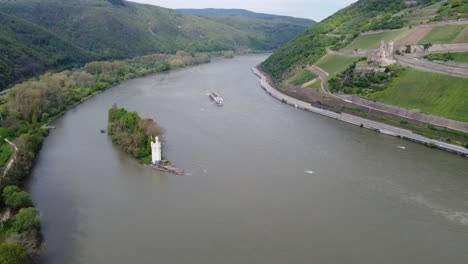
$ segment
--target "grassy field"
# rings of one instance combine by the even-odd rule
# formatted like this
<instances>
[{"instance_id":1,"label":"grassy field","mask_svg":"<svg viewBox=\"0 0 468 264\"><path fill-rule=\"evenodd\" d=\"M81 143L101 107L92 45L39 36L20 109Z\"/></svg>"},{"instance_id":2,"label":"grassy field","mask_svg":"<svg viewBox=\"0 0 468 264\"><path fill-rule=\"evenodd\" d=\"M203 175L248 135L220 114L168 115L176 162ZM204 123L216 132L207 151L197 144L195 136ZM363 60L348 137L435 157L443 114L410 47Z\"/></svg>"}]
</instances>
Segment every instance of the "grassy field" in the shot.
<instances>
[{"instance_id":1,"label":"grassy field","mask_svg":"<svg viewBox=\"0 0 468 264\"><path fill-rule=\"evenodd\" d=\"M10 158L13 152L13 151L10 145L8 144L2 139L0 143L0 168L3 168L6 164Z\"/></svg>"},{"instance_id":2,"label":"grassy field","mask_svg":"<svg viewBox=\"0 0 468 264\"><path fill-rule=\"evenodd\" d=\"M329 73L329 78L333 78L334 77L345 70L353 63L359 60L358 58L341 56L337 55L331 55L327 54L314 64L315 66L319 67L325 71Z\"/></svg>"},{"instance_id":3,"label":"grassy field","mask_svg":"<svg viewBox=\"0 0 468 264\"><path fill-rule=\"evenodd\" d=\"M288 83L289 83L296 86L300 86L318 77L318 76L307 69L301 69L294 75L290 78L288 79Z\"/></svg>"},{"instance_id":4,"label":"grassy field","mask_svg":"<svg viewBox=\"0 0 468 264\"><path fill-rule=\"evenodd\" d=\"M468 41L468 26L466 26L464 30L454 39L453 43L467 43Z\"/></svg>"},{"instance_id":5,"label":"grassy field","mask_svg":"<svg viewBox=\"0 0 468 264\"><path fill-rule=\"evenodd\" d=\"M347 48L358 49L375 49L379 48L381 39L382 40L388 41L393 40L397 40L400 36L405 34L405 31L399 31L393 31L375 34L365 35L361 35L351 42L347 47Z\"/></svg>"},{"instance_id":6,"label":"grassy field","mask_svg":"<svg viewBox=\"0 0 468 264\"><path fill-rule=\"evenodd\" d=\"M419 111L423 113L431 114L456 120L464 121L468 121L468 100L465 99L468 92L468 84L466 79L439 74L419 71L411 69L408 69L402 76L398 78L385 90L368 95L369 99L379 101L388 104Z\"/></svg>"},{"instance_id":7,"label":"grassy field","mask_svg":"<svg viewBox=\"0 0 468 264\"><path fill-rule=\"evenodd\" d=\"M314 83L306 87L306 88L316 90L321 90L321 86L322 82L323 81L319 80Z\"/></svg>"},{"instance_id":8,"label":"grassy field","mask_svg":"<svg viewBox=\"0 0 468 264\"><path fill-rule=\"evenodd\" d=\"M452 53L453 58L454 57L453 61L457 62L468 63L468 52L464 52L460 53Z\"/></svg>"},{"instance_id":9,"label":"grassy field","mask_svg":"<svg viewBox=\"0 0 468 264\"><path fill-rule=\"evenodd\" d=\"M463 31L465 27L465 25L449 25L451 26L436 27L419 42L419 44L429 44L427 43L436 44L445 44L454 42L457 37Z\"/></svg>"}]
</instances>

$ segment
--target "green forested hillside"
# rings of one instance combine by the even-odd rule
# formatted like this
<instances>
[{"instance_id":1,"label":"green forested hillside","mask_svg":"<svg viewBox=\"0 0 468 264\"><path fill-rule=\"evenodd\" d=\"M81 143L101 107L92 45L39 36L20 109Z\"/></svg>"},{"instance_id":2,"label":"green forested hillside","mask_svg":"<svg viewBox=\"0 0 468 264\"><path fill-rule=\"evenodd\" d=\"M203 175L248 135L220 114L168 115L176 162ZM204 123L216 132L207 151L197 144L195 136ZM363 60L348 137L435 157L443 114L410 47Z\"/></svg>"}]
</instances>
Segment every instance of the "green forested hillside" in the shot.
<instances>
[{"instance_id":1,"label":"green forested hillside","mask_svg":"<svg viewBox=\"0 0 468 264\"><path fill-rule=\"evenodd\" d=\"M153 52L170 53L181 49L195 51L200 51L230 49L240 46L249 46L249 40L246 35L239 31L201 18L185 15L169 9L123 1L119 2L104 0L0 0L0 11L25 19L54 33L82 48L99 54L100 56L113 58L134 56Z\"/></svg>"},{"instance_id":2,"label":"green forested hillside","mask_svg":"<svg viewBox=\"0 0 468 264\"><path fill-rule=\"evenodd\" d=\"M21 81L33 75L38 74L49 68L58 68L71 67L78 63L86 61L93 57L91 54L63 40L54 34L44 29L17 17L8 15L0 12L0 90L8 85Z\"/></svg>"},{"instance_id":3,"label":"green forested hillside","mask_svg":"<svg viewBox=\"0 0 468 264\"><path fill-rule=\"evenodd\" d=\"M307 19L284 16L256 13L250 11L238 9L178 9L178 11L189 14L206 18L206 19L227 25L247 33L252 36L256 36L256 40L252 39L256 45L266 50L271 50L280 47L306 31L309 28L316 24L315 21Z\"/></svg>"},{"instance_id":4,"label":"green forested hillside","mask_svg":"<svg viewBox=\"0 0 468 264\"><path fill-rule=\"evenodd\" d=\"M296 24L288 26L289 21L277 22L278 28L288 29L288 33L274 34L271 28L261 35L258 31L264 29L263 25L258 25L258 29L236 28L232 26L203 18L185 14L169 9L119 0L0 0L0 91L17 82L51 69L69 68L91 60L118 59L156 53L174 53L179 50L191 52L201 52L231 50L268 50L284 42L284 35L290 39L302 33L289 29L296 28Z\"/></svg>"},{"instance_id":5,"label":"green forested hillside","mask_svg":"<svg viewBox=\"0 0 468 264\"><path fill-rule=\"evenodd\" d=\"M311 28L294 40L281 48L262 64L263 68L272 74L274 78L278 79L294 65L302 63L312 64L325 55L327 48L336 49L346 46L348 44L362 32L373 29L393 29L402 27L404 23L401 16L396 14L408 7L408 4L415 5L422 5L431 1L426 0L414 1L392 0L361 0L356 3L339 11L322 22Z\"/></svg>"}]
</instances>

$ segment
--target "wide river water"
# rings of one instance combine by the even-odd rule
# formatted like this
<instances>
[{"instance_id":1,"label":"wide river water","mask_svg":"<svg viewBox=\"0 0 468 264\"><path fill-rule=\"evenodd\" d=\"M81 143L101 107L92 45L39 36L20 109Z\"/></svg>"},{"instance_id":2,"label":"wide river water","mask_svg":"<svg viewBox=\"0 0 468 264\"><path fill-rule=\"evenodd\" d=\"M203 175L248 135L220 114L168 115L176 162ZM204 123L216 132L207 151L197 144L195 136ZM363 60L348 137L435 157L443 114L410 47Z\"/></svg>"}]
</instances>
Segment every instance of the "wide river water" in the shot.
<instances>
[{"instance_id":1,"label":"wide river water","mask_svg":"<svg viewBox=\"0 0 468 264\"><path fill-rule=\"evenodd\" d=\"M42 264L105 264L151 263L174 264L304 263L331 264L433 263L468 264L468 160L445 152L384 135L294 108L273 99L259 87L259 79L251 73L251 67L266 59L265 55L241 56L231 60L217 59L208 64L129 81L98 95L72 110L56 122L40 153L29 186L37 206L41 211L46 249ZM107 112L113 103L157 120L167 130L163 155L187 172L187 176L177 176L153 170L140 164L120 151L107 136L99 131L107 126ZM219 92L225 99L225 107L216 107L206 95L210 89Z\"/></svg>"}]
</instances>

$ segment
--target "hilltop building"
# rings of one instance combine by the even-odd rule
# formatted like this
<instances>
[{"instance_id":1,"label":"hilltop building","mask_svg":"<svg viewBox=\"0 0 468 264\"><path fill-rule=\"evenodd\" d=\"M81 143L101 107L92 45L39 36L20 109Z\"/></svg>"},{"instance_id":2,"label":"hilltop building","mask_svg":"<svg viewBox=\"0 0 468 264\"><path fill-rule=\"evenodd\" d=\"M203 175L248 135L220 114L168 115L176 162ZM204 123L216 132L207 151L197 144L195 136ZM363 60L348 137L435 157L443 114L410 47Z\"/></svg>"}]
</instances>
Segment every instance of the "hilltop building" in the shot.
<instances>
[{"instance_id":1,"label":"hilltop building","mask_svg":"<svg viewBox=\"0 0 468 264\"><path fill-rule=\"evenodd\" d=\"M380 66L388 66L396 63L394 56L395 48L394 42L392 41L391 41L387 43L386 42L382 40L380 44L380 48L378 50L372 51L368 53L368 60L370 64L374 64Z\"/></svg>"}]
</instances>

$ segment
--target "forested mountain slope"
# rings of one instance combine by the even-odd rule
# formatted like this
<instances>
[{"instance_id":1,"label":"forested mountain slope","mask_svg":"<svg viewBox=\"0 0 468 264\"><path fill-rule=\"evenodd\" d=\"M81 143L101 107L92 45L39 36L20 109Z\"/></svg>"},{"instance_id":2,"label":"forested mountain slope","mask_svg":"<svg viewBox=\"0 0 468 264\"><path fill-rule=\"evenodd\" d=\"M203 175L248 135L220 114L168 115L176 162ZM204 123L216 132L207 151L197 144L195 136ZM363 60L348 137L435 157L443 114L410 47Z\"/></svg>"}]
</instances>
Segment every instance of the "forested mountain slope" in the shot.
<instances>
[{"instance_id":1,"label":"forested mountain slope","mask_svg":"<svg viewBox=\"0 0 468 264\"><path fill-rule=\"evenodd\" d=\"M264 28L260 24L258 29L250 29L234 26L160 7L135 3L122 0L0 0L0 42L0 91L14 83L50 69L69 68L90 60L119 59L155 53L174 53L179 50L191 52L205 52L229 50L269 50L285 42L283 34L274 34L270 32L261 35L259 31ZM274 24L287 29L287 38L291 39L303 32L292 30L298 26L287 20L283 22L275 21ZM251 23L238 21L235 23Z\"/></svg>"},{"instance_id":2,"label":"forested mountain slope","mask_svg":"<svg viewBox=\"0 0 468 264\"><path fill-rule=\"evenodd\" d=\"M21 81L33 75L39 74L50 68L54 68L59 69L73 66L77 63L84 62L93 58L93 55L75 46L69 42L65 41L49 31L17 17L8 15L0 12L0 90L10 84Z\"/></svg>"},{"instance_id":3,"label":"forested mountain slope","mask_svg":"<svg viewBox=\"0 0 468 264\"><path fill-rule=\"evenodd\" d=\"M188 14L203 17L210 20L227 25L247 33L253 36L257 36L256 43L260 46L267 50L271 49L275 49L285 44L304 32L311 27L316 24L316 22L308 19L266 14L252 12L247 10L237 9L178 9L178 11Z\"/></svg>"}]
</instances>

